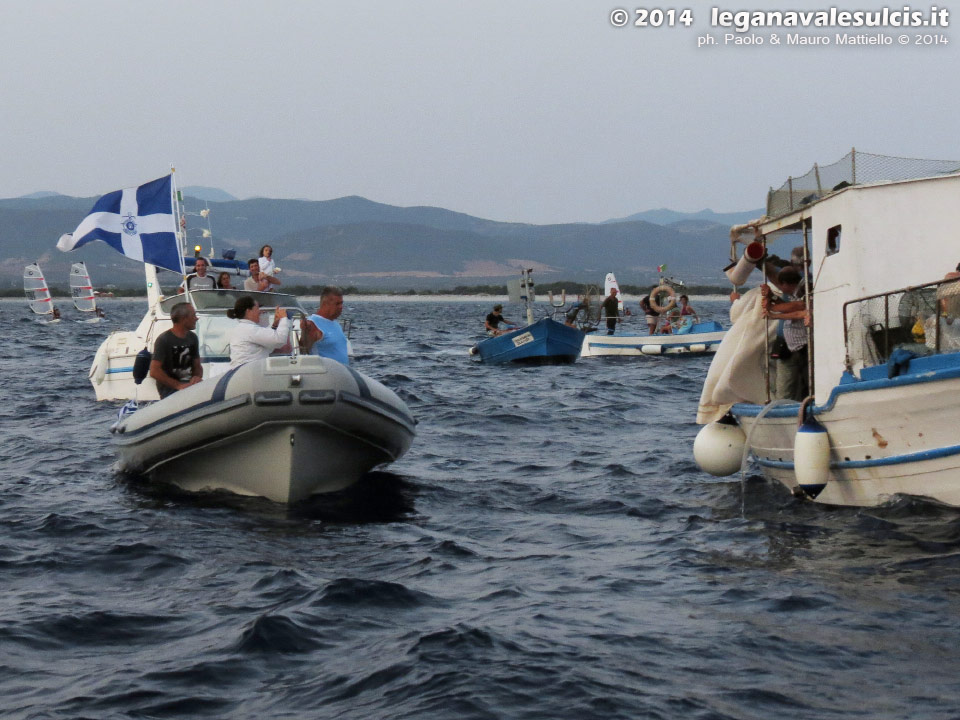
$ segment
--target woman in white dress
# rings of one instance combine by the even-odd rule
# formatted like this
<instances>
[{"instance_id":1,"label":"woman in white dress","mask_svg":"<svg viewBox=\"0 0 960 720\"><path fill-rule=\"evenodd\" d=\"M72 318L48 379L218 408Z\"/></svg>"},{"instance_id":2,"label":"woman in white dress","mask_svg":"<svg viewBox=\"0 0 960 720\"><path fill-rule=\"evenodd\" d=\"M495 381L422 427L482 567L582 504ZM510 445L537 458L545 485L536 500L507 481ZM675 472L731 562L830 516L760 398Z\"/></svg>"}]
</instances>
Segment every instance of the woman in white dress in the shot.
<instances>
[{"instance_id":1,"label":"woman in white dress","mask_svg":"<svg viewBox=\"0 0 960 720\"><path fill-rule=\"evenodd\" d=\"M284 309L278 307L275 312L273 327L269 328L260 325L261 309L259 303L250 296L241 296L237 300L233 309L227 312L228 318L240 320L230 333L230 368L234 368L251 361L267 357L275 350L287 345L290 326L290 322Z\"/></svg>"}]
</instances>

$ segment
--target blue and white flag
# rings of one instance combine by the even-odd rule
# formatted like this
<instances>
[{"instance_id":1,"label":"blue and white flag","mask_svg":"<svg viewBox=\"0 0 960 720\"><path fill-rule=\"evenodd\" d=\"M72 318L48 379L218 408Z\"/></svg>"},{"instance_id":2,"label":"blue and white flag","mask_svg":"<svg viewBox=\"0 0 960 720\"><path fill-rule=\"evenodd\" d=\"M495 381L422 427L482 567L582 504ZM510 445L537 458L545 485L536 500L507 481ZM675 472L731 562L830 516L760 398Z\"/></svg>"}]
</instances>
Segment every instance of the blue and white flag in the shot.
<instances>
[{"instance_id":1,"label":"blue and white flag","mask_svg":"<svg viewBox=\"0 0 960 720\"><path fill-rule=\"evenodd\" d=\"M87 216L73 233L62 235L56 246L63 252L72 251L94 240L102 240L125 256L179 273L183 272L182 255L179 249L172 206L172 176L168 175L140 186L112 192L100 198Z\"/></svg>"}]
</instances>

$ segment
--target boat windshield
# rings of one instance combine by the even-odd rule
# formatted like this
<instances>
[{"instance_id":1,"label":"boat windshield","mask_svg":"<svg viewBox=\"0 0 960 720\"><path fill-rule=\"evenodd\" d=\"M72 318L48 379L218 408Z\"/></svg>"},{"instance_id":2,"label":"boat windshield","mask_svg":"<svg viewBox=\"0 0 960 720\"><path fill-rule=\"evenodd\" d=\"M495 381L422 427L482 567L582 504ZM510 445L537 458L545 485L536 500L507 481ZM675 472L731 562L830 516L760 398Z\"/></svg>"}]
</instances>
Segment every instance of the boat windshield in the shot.
<instances>
[{"instance_id":1,"label":"boat windshield","mask_svg":"<svg viewBox=\"0 0 960 720\"><path fill-rule=\"evenodd\" d=\"M277 307L283 307L289 310L297 310L306 314L310 314L302 306L297 297L290 294L257 292L241 290L195 290L190 293L190 298L199 315L206 314L220 314L233 307L239 297L246 295L253 297L265 310ZM173 295L162 300L160 304L162 312L168 315L175 304L185 301L185 297L181 295Z\"/></svg>"}]
</instances>

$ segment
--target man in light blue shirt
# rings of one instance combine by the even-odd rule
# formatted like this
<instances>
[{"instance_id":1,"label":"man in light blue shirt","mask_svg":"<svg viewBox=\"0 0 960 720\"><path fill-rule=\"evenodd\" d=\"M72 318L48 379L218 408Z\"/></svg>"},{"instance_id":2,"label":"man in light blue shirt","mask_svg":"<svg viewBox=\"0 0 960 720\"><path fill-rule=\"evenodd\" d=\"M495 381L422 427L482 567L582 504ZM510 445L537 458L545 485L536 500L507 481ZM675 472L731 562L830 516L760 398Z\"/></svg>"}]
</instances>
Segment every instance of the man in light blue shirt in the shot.
<instances>
[{"instance_id":1,"label":"man in light blue shirt","mask_svg":"<svg viewBox=\"0 0 960 720\"><path fill-rule=\"evenodd\" d=\"M304 319L301 325L301 351L307 353L335 360L349 366L348 341L337 319L341 315L343 308L343 294L340 288L333 286L327 286L322 290L321 301L316 313Z\"/></svg>"}]
</instances>

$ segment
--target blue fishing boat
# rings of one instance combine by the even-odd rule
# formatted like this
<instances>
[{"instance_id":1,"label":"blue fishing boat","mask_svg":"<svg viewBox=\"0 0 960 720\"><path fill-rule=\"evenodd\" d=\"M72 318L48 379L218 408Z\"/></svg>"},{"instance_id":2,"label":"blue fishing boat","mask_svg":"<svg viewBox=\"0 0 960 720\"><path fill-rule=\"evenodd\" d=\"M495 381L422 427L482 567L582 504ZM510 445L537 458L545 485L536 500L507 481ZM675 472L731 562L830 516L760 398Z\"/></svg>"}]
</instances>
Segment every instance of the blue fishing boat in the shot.
<instances>
[{"instance_id":1,"label":"blue fishing boat","mask_svg":"<svg viewBox=\"0 0 960 720\"><path fill-rule=\"evenodd\" d=\"M496 363L513 362L535 364L557 364L574 362L579 358L584 340L584 333L576 328L565 325L550 318L544 318L532 324L501 335L483 340L471 349L471 353L479 355L482 362Z\"/></svg>"},{"instance_id":2,"label":"blue fishing boat","mask_svg":"<svg viewBox=\"0 0 960 720\"><path fill-rule=\"evenodd\" d=\"M575 362L580 356L585 336L581 330L548 317L535 322L533 315L534 289L531 269L521 271L520 277L508 285L511 301L522 303L526 306L527 325L483 340L470 349L470 354L478 356L482 362L495 363L559 364ZM557 308L563 305L563 301L556 305L551 292L551 305Z\"/></svg>"}]
</instances>

